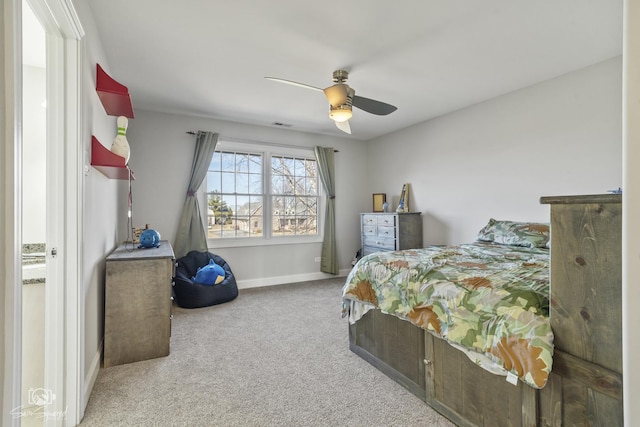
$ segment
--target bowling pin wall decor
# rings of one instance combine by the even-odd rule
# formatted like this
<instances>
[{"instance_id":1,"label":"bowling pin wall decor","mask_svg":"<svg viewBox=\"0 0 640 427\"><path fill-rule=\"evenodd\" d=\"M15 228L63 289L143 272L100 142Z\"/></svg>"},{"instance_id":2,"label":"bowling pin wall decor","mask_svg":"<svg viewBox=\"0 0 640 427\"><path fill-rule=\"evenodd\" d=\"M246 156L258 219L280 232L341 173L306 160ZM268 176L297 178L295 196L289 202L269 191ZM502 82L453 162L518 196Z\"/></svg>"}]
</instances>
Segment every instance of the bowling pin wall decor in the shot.
<instances>
[{"instance_id":1,"label":"bowling pin wall decor","mask_svg":"<svg viewBox=\"0 0 640 427\"><path fill-rule=\"evenodd\" d=\"M115 138L111 147L111 151L125 159L125 164L128 164L129 159L130 155L130 149L126 135L128 124L128 119L122 115L117 118L117 135Z\"/></svg>"}]
</instances>

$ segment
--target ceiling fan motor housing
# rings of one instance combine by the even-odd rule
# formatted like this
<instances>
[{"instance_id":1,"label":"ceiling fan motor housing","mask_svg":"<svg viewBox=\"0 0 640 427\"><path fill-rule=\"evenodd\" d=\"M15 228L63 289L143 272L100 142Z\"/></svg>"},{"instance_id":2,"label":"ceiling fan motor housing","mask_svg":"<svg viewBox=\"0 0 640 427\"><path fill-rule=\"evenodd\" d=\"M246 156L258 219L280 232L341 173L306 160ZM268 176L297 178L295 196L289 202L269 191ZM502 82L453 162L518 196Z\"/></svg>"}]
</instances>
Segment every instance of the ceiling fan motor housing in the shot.
<instances>
[{"instance_id":1,"label":"ceiling fan motor housing","mask_svg":"<svg viewBox=\"0 0 640 427\"><path fill-rule=\"evenodd\" d=\"M338 83L345 83L348 78L348 72L345 70L337 70L333 72L333 82Z\"/></svg>"}]
</instances>

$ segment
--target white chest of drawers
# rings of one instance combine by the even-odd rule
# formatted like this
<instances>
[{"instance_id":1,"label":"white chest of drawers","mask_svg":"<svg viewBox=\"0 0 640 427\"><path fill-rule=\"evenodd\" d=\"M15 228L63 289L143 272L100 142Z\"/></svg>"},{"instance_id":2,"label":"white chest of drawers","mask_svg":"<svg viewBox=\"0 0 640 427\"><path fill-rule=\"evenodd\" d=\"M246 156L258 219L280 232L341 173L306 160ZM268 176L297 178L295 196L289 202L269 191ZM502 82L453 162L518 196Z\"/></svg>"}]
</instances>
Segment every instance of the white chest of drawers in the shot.
<instances>
[{"instance_id":1,"label":"white chest of drawers","mask_svg":"<svg viewBox=\"0 0 640 427\"><path fill-rule=\"evenodd\" d=\"M372 253L382 251L389 251L418 248L422 247L422 220L420 212L412 212L408 213L361 213L361 230L362 256Z\"/></svg>"}]
</instances>

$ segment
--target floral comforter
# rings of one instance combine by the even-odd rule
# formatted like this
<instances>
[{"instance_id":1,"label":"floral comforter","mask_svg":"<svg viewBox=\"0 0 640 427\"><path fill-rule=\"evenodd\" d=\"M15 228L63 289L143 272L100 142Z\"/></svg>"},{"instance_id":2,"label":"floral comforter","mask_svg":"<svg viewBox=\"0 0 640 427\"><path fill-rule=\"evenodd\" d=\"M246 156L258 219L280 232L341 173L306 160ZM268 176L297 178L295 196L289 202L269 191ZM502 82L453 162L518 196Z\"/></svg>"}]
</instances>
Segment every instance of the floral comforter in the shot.
<instances>
[{"instance_id":1,"label":"floral comforter","mask_svg":"<svg viewBox=\"0 0 640 427\"><path fill-rule=\"evenodd\" d=\"M350 272L343 290L345 306L350 312L350 321L357 321L369 308L378 308L383 312L411 322L446 340L466 353L477 364L493 372L514 375L532 387L541 388L545 385L552 366L553 337L548 316L549 306L549 250L477 242L472 244L389 252L379 252L363 257Z\"/></svg>"}]
</instances>

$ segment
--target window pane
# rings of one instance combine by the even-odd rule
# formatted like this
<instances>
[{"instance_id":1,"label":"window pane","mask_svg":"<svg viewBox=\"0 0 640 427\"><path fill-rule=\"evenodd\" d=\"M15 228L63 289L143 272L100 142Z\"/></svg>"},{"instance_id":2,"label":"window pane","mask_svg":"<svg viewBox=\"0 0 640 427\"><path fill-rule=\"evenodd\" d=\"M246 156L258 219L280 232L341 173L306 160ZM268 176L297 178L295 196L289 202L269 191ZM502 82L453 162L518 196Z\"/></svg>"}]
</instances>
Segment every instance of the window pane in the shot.
<instances>
[{"instance_id":1,"label":"window pane","mask_svg":"<svg viewBox=\"0 0 640 427\"><path fill-rule=\"evenodd\" d=\"M249 193L252 194L262 194L263 190L262 180L262 176L257 174L251 174L247 177L249 177Z\"/></svg>"},{"instance_id":2,"label":"window pane","mask_svg":"<svg viewBox=\"0 0 640 427\"><path fill-rule=\"evenodd\" d=\"M295 159L294 164L294 168L293 173L296 177L300 177L305 176L306 172L305 171L305 160L303 159Z\"/></svg>"},{"instance_id":3,"label":"window pane","mask_svg":"<svg viewBox=\"0 0 640 427\"><path fill-rule=\"evenodd\" d=\"M291 195L295 194L294 193L294 186L291 177L286 177L283 181L283 190L282 194Z\"/></svg>"},{"instance_id":4,"label":"window pane","mask_svg":"<svg viewBox=\"0 0 640 427\"><path fill-rule=\"evenodd\" d=\"M294 193L300 195L306 194L306 192L304 186L305 182L305 178L303 176L302 178L296 177L295 180L295 184Z\"/></svg>"},{"instance_id":5,"label":"window pane","mask_svg":"<svg viewBox=\"0 0 640 427\"><path fill-rule=\"evenodd\" d=\"M231 221L232 211L225 201L217 194L210 194L208 197L208 233L210 238L220 238L224 227Z\"/></svg>"},{"instance_id":6,"label":"window pane","mask_svg":"<svg viewBox=\"0 0 640 427\"><path fill-rule=\"evenodd\" d=\"M283 190L283 177L279 175L274 175L272 176L271 185L271 193L274 194L282 194Z\"/></svg>"},{"instance_id":7,"label":"window pane","mask_svg":"<svg viewBox=\"0 0 640 427\"><path fill-rule=\"evenodd\" d=\"M308 158L305 162L305 167L307 172L307 176L315 178L316 176L316 161L314 160L308 160Z\"/></svg>"},{"instance_id":8,"label":"window pane","mask_svg":"<svg viewBox=\"0 0 640 427\"><path fill-rule=\"evenodd\" d=\"M262 210L263 201L262 197L251 196L249 203L251 208L249 217L250 225L250 234L253 238L253 236L263 236L263 208Z\"/></svg>"},{"instance_id":9,"label":"window pane","mask_svg":"<svg viewBox=\"0 0 640 427\"><path fill-rule=\"evenodd\" d=\"M262 164L262 156L253 154L249 156L249 172L262 175L263 171Z\"/></svg>"},{"instance_id":10,"label":"window pane","mask_svg":"<svg viewBox=\"0 0 640 427\"><path fill-rule=\"evenodd\" d=\"M220 171L221 169L221 153L219 152L214 152L211 163L209 169L211 171Z\"/></svg>"},{"instance_id":11,"label":"window pane","mask_svg":"<svg viewBox=\"0 0 640 427\"><path fill-rule=\"evenodd\" d=\"M248 215L250 211L249 196L241 196L239 194L236 198L237 209L236 210L237 215Z\"/></svg>"},{"instance_id":12,"label":"window pane","mask_svg":"<svg viewBox=\"0 0 640 427\"><path fill-rule=\"evenodd\" d=\"M221 192L221 176L220 172L216 172L208 171L206 179L206 189L207 193L216 192Z\"/></svg>"},{"instance_id":13,"label":"window pane","mask_svg":"<svg viewBox=\"0 0 640 427\"><path fill-rule=\"evenodd\" d=\"M235 191L238 193L248 194L249 190L249 186L248 175L243 173L238 173L235 175L236 179L236 187Z\"/></svg>"},{"instance_id":14,"label":"window pane","mask_svg":"<svg viewBox=\"0 0 640 427\"><path fill-rule=\"evenodd\" d=\"M271 163L272 175L281 175L282 173L281 162L282 164L281 157L273 156L271 160Z\"/></svg>"},{"instance_id":15,"label":"window pane","mask_svg":"<svg viewBox=\"0 0 640 427\"><path fill-rule=\"evenodd\" d=\"M246 154L236 153L236 172L239 172L248 173L249 169L249 166L248 161L249 157L248 154Z\"/></svg>"},{"instance_id":16,"label":"window pane","mask_svg":"<svg viewBox=\"0 0 640 427\"><path fill-rule=\"evenodd\" d=\"M296 211L298 215L315 215L315 199L307 197L302 197L297 199Z\"/></svg>"},{"instance_id":17,"label":"window pane","mask_svg":"<svg viewBox=\"0 0 640 427\"><path fill-rule=\"evenodd\" d=\"M317 184L317 180L313 178L307 178L305 181L305 193L308 195L313 195L313 196L317 195L316 184Z\"/></svg>"},{"instance_id":18,"label":"window pane","mask_svg":"<svg viewBox=\"0 0 640 427\"><path fill-rule=\"evenodd\" d=\"M231 172L235 172L235 153L224 152L222 153L221 154L221 170L224 171Z\"/></svg>"},{"instance_id":19,"label":"window pane","mask_svg":"<svg viewBox=\"0 0 640 427\"><path fill-rule=\"evenodd\" d=\"M272 200L272 206L273 212L271 213L275 216L278 216L284 214L284 205L283 198L281 197L273 197Z\"/></svg>"},{"instance_id":20,"label":"window pane","mask_svg":"<svg viewBox=\"0 0 640 427\"><path fill-rule=\"evenodd\" d=\"M287 175L293 175L294 169L294 159L290 158L287 158L283 157L281 161L282 173L282 174Z\"/></svg>"},{"instance_id":21,"label":"window pane","mask_svg":"<svg viewBox=\"0 0 640 427\"><path fill-rule=\"evenodd\" d=\"M221 193L235 193L235 173L225 172L224 171L221 175L222 184L221 189Z\"/></svg>"},{"instance_id":22,"label":"window pane","mask_svg":"<svg viewBox=\"0 0 640 427\"><path fill-rule=\"evenodd\" d=\"M293 197L284 197L284 214L288 217L295 214L295 198Z\"/></svg>"}]
</instances>

